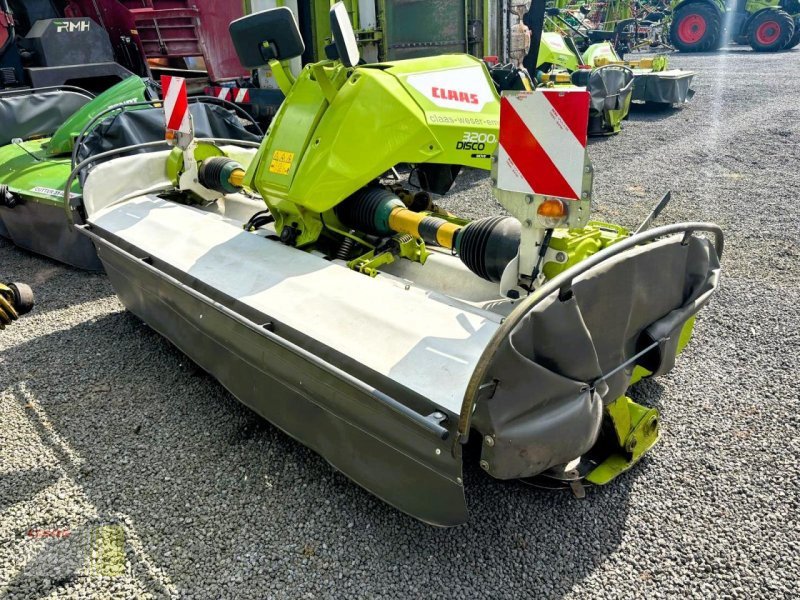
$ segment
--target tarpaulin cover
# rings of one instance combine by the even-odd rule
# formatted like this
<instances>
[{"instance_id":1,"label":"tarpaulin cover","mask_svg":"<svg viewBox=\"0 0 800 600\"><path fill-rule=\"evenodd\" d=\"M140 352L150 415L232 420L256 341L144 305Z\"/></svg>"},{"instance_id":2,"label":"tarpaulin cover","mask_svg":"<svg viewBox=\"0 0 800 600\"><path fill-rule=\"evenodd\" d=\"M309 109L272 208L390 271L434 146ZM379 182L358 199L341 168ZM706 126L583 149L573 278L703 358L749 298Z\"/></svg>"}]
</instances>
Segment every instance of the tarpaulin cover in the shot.
<instances>
[{"instance_id":1,"label":"tarpaulin cover","mask_svg":"<svg viewBox=\"0 0 800 600\"><path fill-rule=\"evenodd\" d=\"M670 104L682 104L691 99L692 93L689 86L695 73L685 71L672 70L667 71L648 73L635 73L632 100L637 101Z\"/></svg>"},{"instance_id":2,"label":"tarpaulin cover","mask_svg":"<svg viewBox=\"0 0 800 600\"><path fill-rule=\"evenodd\" d=\"M601 114L606 110L620 110L624 108L632 93L633 75L629 69L623 68L617 68L612 66L595 69L590 76L588 88L591 98L590 106L592 111Z\"/></svg>"},{"instance_id":3,"label":"tarpaulin cover","mask_svg":"<svg viewBox=\"0 0 800 600\"><path fill-rule=\"evenodd\" d=\"M626 394L634 364L604 378L654 342L661 343L636 362L659 374L671 370L683 325L706 303L718 286L719 262L714 246L707 239L692 237L685 245L680 234L626 251L605 261L575 279L571 296L561 299L557 291L540 302L521 318L493 357L483 380L498 382L493 397L477 403L472 425L484 434L495 435L493 447L485 446L483 456L491 467L491 474L500 479L532 476L581 456L593 446L599 435L604 405Z\"/></svg>"},{"instance_id":4,"label":"tarpaulin cover","mask_svg":"<svg viewBox=\"0 0 800 600\"><path fill-rule=\"evenodd\" d=\"M164 139L165 135L164 111L162 107L122 112L103 121L86 137L77 154L78 162L90 157L106 151ZM238 118L228 110L220 106L203 103L190 104L190 111L194 124L195 136L199 138L221 138L245 141L260 142L260 136L247 131ZM159 150L158 148L142 148L131 153L136 153Z\"/></svg>"},{"instance_id":5,"label":"tarpaulin cover","mask_svg":"<svg viewBox=\"0 0 800 600\"><path fill-rule=\"evenodd\" d=\"M17 137L24 140L36 137L47 137L54 133L68 118L92 100L91 95L69 90L53 90L45 92L33 93L26 91L11 95L0 95L0 146L8 144Z\"/></svg>"}]
</instances>

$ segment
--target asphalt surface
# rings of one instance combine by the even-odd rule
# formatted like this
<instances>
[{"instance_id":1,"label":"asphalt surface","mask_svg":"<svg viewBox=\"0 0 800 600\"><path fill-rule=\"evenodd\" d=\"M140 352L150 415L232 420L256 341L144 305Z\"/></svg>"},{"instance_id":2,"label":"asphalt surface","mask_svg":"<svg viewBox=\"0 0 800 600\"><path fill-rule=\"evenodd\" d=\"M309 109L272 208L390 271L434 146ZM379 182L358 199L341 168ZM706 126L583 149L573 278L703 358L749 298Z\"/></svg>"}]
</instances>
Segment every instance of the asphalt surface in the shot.
<instances>
[{"instance_id":1,"label":"asphalt surface","mask_svg":"<svg viewBox=\"0 0 800 600\"><path fill-rule=\"evenodd\" d=\"M590 152L596 168L595 217L634 227L664 191L673 190L673 201L659 221L714 220L727 232L722 289L698 320L695 338L669 376L634 387L633 397L662 411L663 440L636 468L606 488L592 490L586 499L493 480L475 467L465 471L470 523L448 531L431 528L395 511L335 472L326 462L238 404L226 391L119 305L105 276L73 271L0 242L0 279L25 281L34 286L38 301L36 311L0 334L0 598L174 597L189 598L490 597L796 597L800 572L800 526L798 522L800 303L800 125L798 113L800 50L772 56L738 48L727 53L672 57L672 65L697 70L694 103L680 110L635 110L620 136L592 141ZM469 173L446 205L472 217L496 213L486 180ZM118 563L89 560L89 537L126 552ZM36 537L61 532L69 538Z\"/></svg>"}]
</instances>

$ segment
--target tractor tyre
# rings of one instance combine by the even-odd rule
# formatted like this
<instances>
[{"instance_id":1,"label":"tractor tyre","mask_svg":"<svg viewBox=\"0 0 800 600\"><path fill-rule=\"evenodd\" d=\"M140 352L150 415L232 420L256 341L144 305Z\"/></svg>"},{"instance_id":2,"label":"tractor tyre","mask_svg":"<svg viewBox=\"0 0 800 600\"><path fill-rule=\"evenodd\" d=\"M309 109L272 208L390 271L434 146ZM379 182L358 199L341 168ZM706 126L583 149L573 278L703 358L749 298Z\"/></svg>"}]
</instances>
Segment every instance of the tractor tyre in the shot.
<instances>
[{"instance_id":1,"label":"tractor tyre","mask_svg":"<svg viewBox=\"0 0 800 600\"><path fill-rule=\"evenodd\" d=\"M793 38L795 31L795 22L786 11L769 9L757 14L752 20L748 29L748 37L750 45L755 51L764 52L774 52L786 48Z\"/></svg>"},{"instance_id":2,"label":"tractor tyre","mask_svg":"<svg viewBox=\"0 0 800 600\"><path fill-rule=\"evenodd\" d=\"M684 52L702 52L717 49L720 45L722 29L721 16L718 10L704 1L687 5L679 9L675 14L670 27L670 39L673 46L678 50Z\"/></svg>"},{"instance_id":3,"label":"tractor tyre","mask_svg":"<svg viewBox=\"0 0 800 600\"><path fill-rule=\"evenodd\" d=\"M800 42L800 18L796 18L794 23L795 27L794 34L784 48L784 50L789 50L797 46Z\"/></svg>"}]
</instances>

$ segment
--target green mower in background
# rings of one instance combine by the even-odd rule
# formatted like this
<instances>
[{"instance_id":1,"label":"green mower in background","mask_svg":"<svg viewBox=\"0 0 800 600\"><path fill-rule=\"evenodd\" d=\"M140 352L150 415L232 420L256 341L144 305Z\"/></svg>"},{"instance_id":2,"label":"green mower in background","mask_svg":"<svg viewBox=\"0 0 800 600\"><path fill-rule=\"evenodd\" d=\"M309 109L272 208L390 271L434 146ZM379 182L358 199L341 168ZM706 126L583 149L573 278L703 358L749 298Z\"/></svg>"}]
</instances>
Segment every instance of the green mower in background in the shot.
<instances>
[{"instance_id":1,"label":"green mower in background","mask_svg":"<svg viewBox=\"0 0 800 600\"><path fill-rule=\"evenodd\" d=\"M625 61L621 59L610 41L601 41L585 45L583 52L573 38L557 32L544 32L542 36L536 73L536 81L543 85L579 85L587 88L592 98L589 131L591 135L609 135L619 132L623 121L629 113L631 101L667 105L680 105L689 101L694 93L690 87L694 72L677 69L668 69L666 56L661 55L650 58Z\"/></svg>"},{"instance_id":2,"label":"green mower in background","mask_svg":"<svg viewBox=\"0 0 800 600\"><path fill-rule=\"evenodd\" d=\"M576 85L588 88L591 98L589 129L590 135L612 135L620 131L623 120L627 117L630 107L634 82L633 71L625 65L608 63L596 67L585 60L571 39L556 32L544 32L540 43L539 58L536 70L536 81L543 86ZM586 55L612 54L616 56L611 45L607 42L591 45L587 51Z\"/></svg>"},{"instance_id":3,"label":"green mower in background","mask_svg":"<svg viewBox=\"0 0 800 600\"><path fill-rule=\"evenodd\" d=\"M583 2L571 3L564 0L555 0L553 7L562 9L565 21L574 28L603 33L605 39L613 42L616 51L621 57L630 52L642 50L649 52L661 48L670 50L674 49L668 43L665 8L666 4L661 0L646 0L642 2L633 2L629 0L610 0L606 2Z\"/></svg>"},{"instance_id":4,"label":"green mower in background","mask_svg":"<svg viewBox=\"0 0 800 600\"><path fill-rule=\"evenodd\" d=\"M144 79L130 77L96 97L87 91L72 87L14 90L0 93L0 121L8 124L0 133L0 236L10 239L15 245L81 269L98 270L102 268L91 243L68 227L63 210L64 186L71 170L73 143L87 123L110 106L140 102L148 98L148 88ZM73 192L80 193L80 184L76 181L71 188Z\"/></svg>"},{"instance_id":5,"label":"green mower in background","mask_svg":"<svg viewBox=\"0 0 800 600\"><path fill-rule=\"evenodd\" d=\"M588 129L589 135L612 135L618 133L630 107L633 85L633 71L625 65L611 64L597 65L598 69L587 62L572 37L562 34L561 24L570 27L558 8L541 9L536 12L533 8L521 18L530 35L527 52L520 66L489 64L490 74L500 92L511 91L530 91L535 87L548 88L575 85L586 88L590 96L590 107ZM608 41L587 45L586 56L593 57L605 52L617 57Z\"/></svg>"},{"instance_id":6,"label":"green mower in background","mask_svg":"<svg viewBox=\"0 0 800 600\"><path fill-rule=\"evenodd\" d=\"M678 50L685 52L700 52L717 50L728 39L740 44L749 44L755 51L772 52L794 48L800 41L800 0L739 0L735 1L713 0L675 0L672 4L673 15L670 30L671 43Z\"/></svg>"},{"instance_id":7,"label":"green mower in background","mask_svg":"<svg viewBox=\"0 0 800 600\"><path fill-rule=\"evenodd\" d=\"M137 143L148 142L150 150L166 145L163 135L163 111L152 106L160 104L158 87L152 80L131 76L96 97L87 91L71 87L15 90L0 93L0 122L9 124L0 132L0 236L9 239L17 246L80 269L94 271L103 270L92 242L75 232L68 222L64 209L65 186L74 167L84 159ZM197 123L197 130L202 136L257 141L262 135L245 130L237 116L249 118L241 109L225 101L214 98L192 98L191 112ZM69 184L71 194L81 195L81 181L74 179ZM73 217L80 224L81 214Z\"/></svg>"}]
</instances>

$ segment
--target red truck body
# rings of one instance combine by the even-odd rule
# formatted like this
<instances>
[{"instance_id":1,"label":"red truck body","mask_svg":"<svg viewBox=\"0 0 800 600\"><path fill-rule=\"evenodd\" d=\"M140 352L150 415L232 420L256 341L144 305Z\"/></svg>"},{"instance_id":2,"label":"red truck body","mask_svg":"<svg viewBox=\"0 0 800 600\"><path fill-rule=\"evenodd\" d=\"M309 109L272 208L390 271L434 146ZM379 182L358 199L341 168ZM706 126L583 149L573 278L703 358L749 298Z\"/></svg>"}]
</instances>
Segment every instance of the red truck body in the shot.
<instances>
[{"instance_id":1,"label":"red truck body","mask_svg":"<svg viewBox=\"0 0 800 600\"><path fill-rule=\"evenodd\" d=\"M247 76L248 72L240 65L228 31L229 23L244 15L244 3L240 0L227 1L211 0L70 0L67 7L68 16L91 17L107 30L113 43L133 41L151 66L162 66L168 68L178 68L188 59L202 59L211 82L219 82Z\"/></svg>"}]
</instances>

